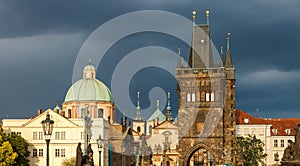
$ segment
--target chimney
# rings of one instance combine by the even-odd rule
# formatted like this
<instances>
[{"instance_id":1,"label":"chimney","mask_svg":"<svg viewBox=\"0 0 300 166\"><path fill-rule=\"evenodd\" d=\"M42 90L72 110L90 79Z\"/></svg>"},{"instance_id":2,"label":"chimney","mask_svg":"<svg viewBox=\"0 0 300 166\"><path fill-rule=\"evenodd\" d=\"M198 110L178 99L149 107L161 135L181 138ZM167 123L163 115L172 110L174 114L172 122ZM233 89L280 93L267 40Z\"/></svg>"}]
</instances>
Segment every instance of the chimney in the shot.
<instances>
[{"instance_id":1,"label":"chimney","mask_svg":"<svg viewBox=\"0 0 300 166\"><path fill-rule=\"evenodd\" d=\"M129 127L131 127L131 121L129 121L128 124Z\"/></svg>"},{"instance_id":2,"label":"chimney","mask_svg":"<svg viewBox=\"0 0 300 166\"><path fill-rule=\"evenodd\" d=\"M37 110L38 115L42 114L42 109L38 109L38 112Z\"/></svg>"},{"instance_id":3,"label":"chimney","mask_svg":"<svg viewBox=\"0 0 300 166\"><path fill-rule=\"evenodd\" d=\"M155 119L153 119L153 127L155 127Z\"/></svg>"},{"instance_id":4,"label":"chimney","mask_svg":"<svg viewBox=\"0 0 300 166\"><path fill-rule=\"evenodd\" d=\"M59 110L57 109L54 111L59 114Z\"/></svg>"}]
</instances>

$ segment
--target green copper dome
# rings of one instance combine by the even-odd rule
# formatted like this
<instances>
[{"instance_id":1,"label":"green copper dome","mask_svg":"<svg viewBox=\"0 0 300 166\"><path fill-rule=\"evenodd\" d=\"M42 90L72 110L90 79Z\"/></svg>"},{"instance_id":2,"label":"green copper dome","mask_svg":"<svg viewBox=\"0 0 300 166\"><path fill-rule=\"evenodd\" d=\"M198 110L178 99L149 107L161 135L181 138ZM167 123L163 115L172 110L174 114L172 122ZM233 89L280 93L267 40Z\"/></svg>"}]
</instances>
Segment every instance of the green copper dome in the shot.
<instances>
[{"instance_id":1,"label":"green copper dome","mask_svg":"<svg viewBox=\"0 0 300 166\"><path fill-rule=\"evenodd\" d=\"M69 89L67 93L65 98L65 102L78 101L98 101L109 102L113 102L112 94L105 84L100 81L96 79L92 78L86 79L87 78L83 79L82 79L74 83ZM89 64L87 67L90 66Z\"/></svg>"}]
</instances>

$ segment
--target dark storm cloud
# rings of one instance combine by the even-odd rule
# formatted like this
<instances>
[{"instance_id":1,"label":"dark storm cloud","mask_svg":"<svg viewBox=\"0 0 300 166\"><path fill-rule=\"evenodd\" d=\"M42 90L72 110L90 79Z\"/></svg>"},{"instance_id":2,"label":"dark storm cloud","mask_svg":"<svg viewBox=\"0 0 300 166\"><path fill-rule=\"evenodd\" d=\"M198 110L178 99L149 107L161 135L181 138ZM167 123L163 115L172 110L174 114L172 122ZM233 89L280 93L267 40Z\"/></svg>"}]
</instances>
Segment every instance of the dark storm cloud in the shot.
<instances>
[{"instance_id":1,"label":"dark storm cloud","mask_svg":"<svg viewBox=\"0 0 300 166\"><path fill-rule=\"evenodd\" d=\"M300 0L267 0L263 1L257 0L242 1L238 0L229 0L223 1L213 0L209 1L199 0L115 0L106 1L102 0L83 1L77 0L62 1L56 0L50 1L28 0L26 1L0 1L0 74L1 78L0 87L1 119L6 115L13 117L33 116L37 108L46 108L54 106L57 99L61 103L67 90L71 83L72 71L77 54L85 39L99 26L109 20L122 14L139 10L164 10L173 12L190 19L192 10L198 10L197 23L205 23L205 9L211 9L210 23L211 27L211 35L216 46L226 45L226 35L229 30L232 34L231 49L237 73L237 104L239 108L252 113L258 106L262 115L282 117L284 112L289 112L288 116L300 116L297 112L298 108L299 89L300 53L299 49L300 37L300 22L298 17L300 13ZM128 41L128 45L124 44L124 48L133 44ZM188 50L181 50L186 56ZM105 70L105 65L98 72ZM175 51L178 44L174 44ZM119 51L113 51L116 55Z\"/></svg>"}]
</instances>

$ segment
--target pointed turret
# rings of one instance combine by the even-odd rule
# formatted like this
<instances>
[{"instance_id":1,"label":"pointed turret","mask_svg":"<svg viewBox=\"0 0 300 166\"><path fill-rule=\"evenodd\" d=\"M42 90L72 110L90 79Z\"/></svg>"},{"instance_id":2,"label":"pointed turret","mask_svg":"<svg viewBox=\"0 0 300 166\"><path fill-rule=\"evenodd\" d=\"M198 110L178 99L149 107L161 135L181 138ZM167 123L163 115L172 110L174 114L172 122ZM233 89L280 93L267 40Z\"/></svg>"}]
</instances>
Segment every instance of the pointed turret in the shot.
<instances>
[{"instance_id":1,"label":"pointed turret","mask_svg":"<svg viewBox=\"0 0 300 166\"><path fill-rule=\"evenodd\" d=\"M232 59L230 49L230 35L232 34L228 33L227 42L227 48L226 52L225 67L228 68L234 68Z\"/></svg>"},{"instance_id":2,"label":"pointed turret","mask_svg":"<svg viewBox=\"0 0 300 166\"><path fill-rule=\"evenodd\" d=\"M141 116L140 115L141 108L140 105L140 91L138 91L137 94L137 100L136 115L136 119L134 120L141 121L143 120Z\"/></svg>"},{"instance_id":3,"label":"pointed turret","mask_svg":"<svg viewBox=\"0 0 300 166\"><path fill-rule=\"evenodd\" d=\"M166 110L166 120L168 121L172 121L173 120L171 115L171 111L170 98L170 92L168 92L168 102Z\"/></svg>"}]
</instances>

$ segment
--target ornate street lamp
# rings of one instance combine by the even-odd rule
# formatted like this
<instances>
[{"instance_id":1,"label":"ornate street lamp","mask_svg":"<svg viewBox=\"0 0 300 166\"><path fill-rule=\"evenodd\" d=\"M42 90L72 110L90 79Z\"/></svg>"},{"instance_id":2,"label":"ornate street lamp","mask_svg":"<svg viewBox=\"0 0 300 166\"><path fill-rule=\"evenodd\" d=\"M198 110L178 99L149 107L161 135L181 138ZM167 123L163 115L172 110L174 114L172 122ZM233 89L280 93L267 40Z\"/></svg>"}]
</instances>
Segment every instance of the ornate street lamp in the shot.
<instances>
[{"instance_id":1,"label":"ornate street lamp","mask_svg":"<svg viewBox=\"0 0 300 166\"><path fill-rule=\"evenodd\" d=\"M101 154L103 146L103 138L102 140L101 135L99 135L99 138L97 140L99 155L99 166L101 166Z\"/></svg>"},{"instance_id":2,"label":"ornate street lamp","mask_svg":"<svg viewBox=\"0 0 300 166\"><path fill-rule=\"evenodd\" d=\"M41 122L42 124L44 135L47 147L46 162L46 166L49 166L49 146L50 140L52 133L53 129L54 121L50 119L50 116L49 111L46 116L46 119Z\"/></svg>"}]
</instances>

